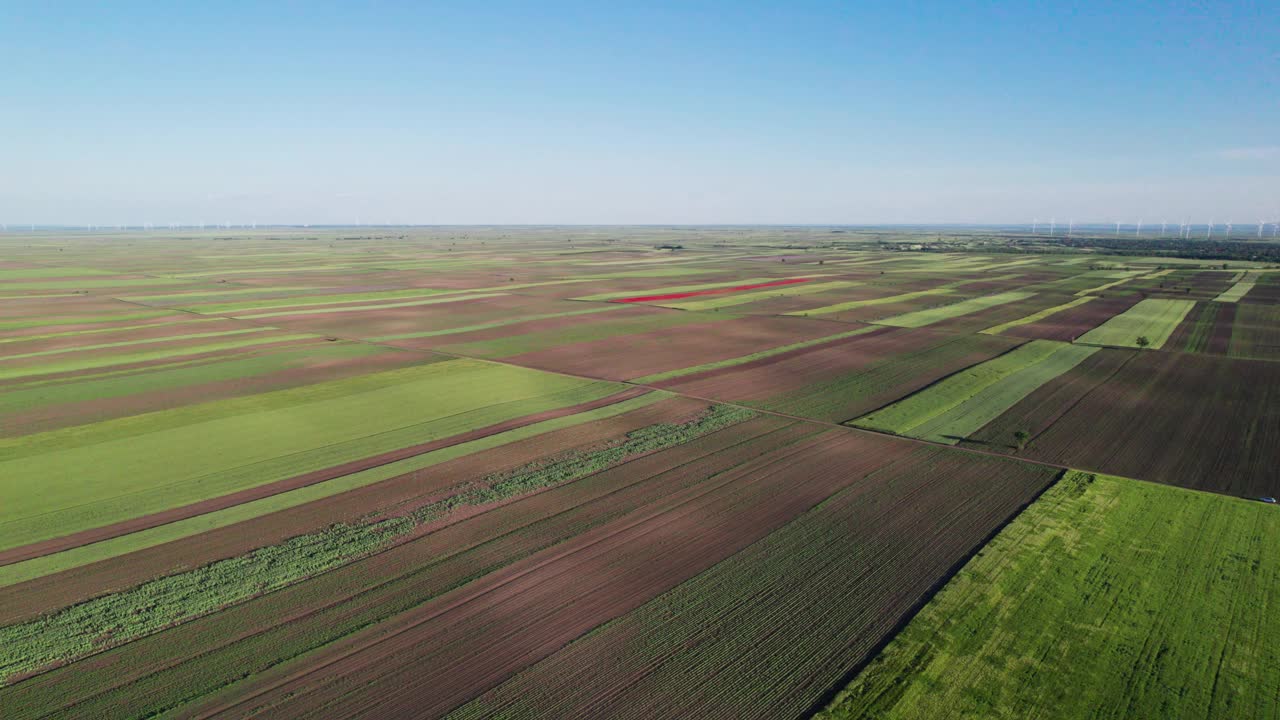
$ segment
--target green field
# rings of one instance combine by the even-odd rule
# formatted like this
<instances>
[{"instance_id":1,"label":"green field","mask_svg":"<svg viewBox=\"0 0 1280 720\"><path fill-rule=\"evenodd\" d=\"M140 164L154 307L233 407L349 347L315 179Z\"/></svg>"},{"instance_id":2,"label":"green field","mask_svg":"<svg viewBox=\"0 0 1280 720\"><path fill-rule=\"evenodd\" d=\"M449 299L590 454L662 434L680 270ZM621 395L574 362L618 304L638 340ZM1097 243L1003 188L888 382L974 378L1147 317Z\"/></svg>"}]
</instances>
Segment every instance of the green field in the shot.
<instances>
[{"instance_id":1,"label":"green field","mask_svg":"<svg viewBox=\"0 0 1280 720\"><path fill-rule=\"evenodd\" d=\"M616 391L616 385L467 360L452 360L379 375L199 405L8 440L10 459L0 463L0 492L13 499L0 508L0 548L17 546L151 513L375 454L493 424L509 418L593 400ZM40 494L21 493L23 482L32 477L44 478Z\"/></svg>"},{"instance_id":2,"label":"green field","mask_svg":"<svg viewBox=\"0 0 1280 720\"><path fill-rule=\"evenodd\" d=\"M1234 283L1230 288L1219 295L1214 300L1215 302L1228 303L1234 303L1239 301L1255 287L1256 283L1253 280Z\"/></svg>"},{"instance_id":3,"label":"green field","mask_svg":"<svg viewBox=\"0 0 1280 720\"><path fill-rule=\"evenodd\" d=\"M950 444L955 444L997 417L1040 386L1074 367L1098 350L1045 340L1035 340L998 357L955 374L905 399L857 419L850 425Z\"/></svg>"},{"instance_id":4,"label":"green field","mask_svg":"<svg viewBox=\"0 0 1280 720\"><path fill-rule=\"evenodd\" d=\"M1275 717L1280 689L1280 612L1280 552L1280 511L1260 503L1117 478L1074 472L1054 486L981 551L907 626L819 717L825 720L861 718L1202 718L1232 720Z\"/></svg>"},{"instance_id":5,"label":"green field","mask_svg":"<svg viewBox=\"0 0 1280 720\"><path fill-rule=\"evenodd\" d=\"M978 297L947 305L898 315L876 321L877 324L911 328L922 327L946 320L978 312L995 306L1027 300L1036 293L1021 291L1010 291L993 295Z\"/></svg>"},{"instance_id":6,"label":"green field","mask_svg":"<svg viewBox=\"0 0 1280 720\"><path fill-rule=\"evenodd\" d=\"M500 448L504 445L576 425L598 421L653 404L671 396L659 390L593 410L544 421L445 448L396 462L186 519L111 539L0 567L0 587L14 584L202 533L367 486L471 454Z\"/></svg>"},{"instance_id":7,"label":"green field","mask_svg":"<svg viewBox=\"0 0 1280 720\"><path fill-rule=\"evenodd\" d=\"M817 307L800 311L789 312L785 314L801 316L827 314L845 311L858 308L903 302L922 297L954 293L954 289L946 288L937 288L928 290L905 293L878 298L856 301L852 301Z\"/></svg>"},{"instance_id":8,"label":"green field","mask_svg":"<svg viewBox=\"0 0 1280 720\"><path fill-rule=\"evenodd\" d=\"M1112 318L1105 323L1081 336L1076 343L1120 347L1139 348L1138 337L1147 337L1149 349L1160 349L1179 324L1195 305L1195 301L1147 298L1141 301L1123 313Z\"/></svg>"}]
</instances>

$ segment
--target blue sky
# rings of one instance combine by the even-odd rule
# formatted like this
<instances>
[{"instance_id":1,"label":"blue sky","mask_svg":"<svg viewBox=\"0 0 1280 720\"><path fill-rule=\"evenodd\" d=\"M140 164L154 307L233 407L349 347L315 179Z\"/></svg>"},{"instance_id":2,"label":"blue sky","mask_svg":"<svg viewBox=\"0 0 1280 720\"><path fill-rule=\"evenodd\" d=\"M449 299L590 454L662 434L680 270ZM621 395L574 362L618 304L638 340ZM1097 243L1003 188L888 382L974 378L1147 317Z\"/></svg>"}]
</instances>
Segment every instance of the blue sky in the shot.
<instances>
[{"instance_id":1,"label":"blue sky","mask_svg":"<svg viewBox=\"0 0 1280 720\"><path fill-rule=\"evenodd\" d=\"M1280 217L1280 2L881 3L724 3L142 3L6 2L0 13L0 220L11 223L274 222L349 223L764 223L1029 222L1034 218L1135 222L1233 220L1239 224Z\"/></svg>"}]
</instances>

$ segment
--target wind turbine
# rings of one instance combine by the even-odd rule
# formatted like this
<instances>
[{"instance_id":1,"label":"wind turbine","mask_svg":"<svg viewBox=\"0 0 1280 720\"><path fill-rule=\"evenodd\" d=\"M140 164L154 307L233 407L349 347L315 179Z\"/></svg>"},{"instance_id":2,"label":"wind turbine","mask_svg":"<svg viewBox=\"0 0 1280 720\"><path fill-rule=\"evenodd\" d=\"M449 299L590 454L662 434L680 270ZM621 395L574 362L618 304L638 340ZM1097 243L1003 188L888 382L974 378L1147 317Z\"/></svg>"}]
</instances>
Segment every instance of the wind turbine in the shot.
<instances>
[{"instance_id":1,"label":"wind turbine","mask_svg":"<svg viewBox=\"0 0 1280 720\"><path fill-rule=\"evenodd\" d=\"M1052 235L1054 234L1056 227L1056 218L1051 217L1050 222L1050 229L1049 234Z\"/></svg>"},{"instance_id":2,"label":"wind turbine","mask_svg":"<svg viewBox=\"0 0 1280 720\"><path fill-rule=\"evenodd\" d=\"M1162 221L1161 226L1160 238L1166 237L1165 236L1167 225L1167 221Z\"/></svg>"},{"instance_id":3,"label":"wind turbine","mask_svg":"<svg viewBox=\"0 0 1280 720\"><path fill-rule=\"evenodd\" d=\"M1074 228L1074 219L1069 219L1068 239L1072 236Z\"/></svg>"},{"instance_id":4,"label":"wind turbine","mask_svg":"<svg viewBox=\"0 0 1280 720\"><path fill-rule=\"evenodd\" d=\"M1232 224L1229 220L1226 224L1226 232L1225 239L1229 240L1231 235L1232 229Z\"/></svg>"},{"instance_id":5,"label":"wind turbine","mask_svg":"<svg viewBox=\"0 0 1280 720\"><path fill-rule=\"evenodd\" d=\"M1258 230L1257 234L1258 240L1262 238L1264 222L1263 220L1258 220Z\"/></svg>"},{"instance_id":6,"label":"wind turbine","mask_svg":"<svg viewBox=\"0 0 1280 720\"><path fill-rule=\"evenodd\" d=\"M1120 226L1121 224L1118 220L1115 224L1115 236L1119 238L1120 232Z\"/></svg>"},{"instance_id":7,"label":"wind turbine","mask_svg":"<svg viewBox=\"0 0 1280 720\"><path fill-rule=\"evenodd\" d=\"M1140 219L1137 224L1135 233L1135 237L1141 237L1141 229L1144 220Z\"/></svg>"},{"instance_id":8,"label":"wind turbine","mask_svg":"<svg viewBox=\"0 0 1280 720\"><path fill-rule=\"evenodd\" d=\"M1033 228L1032 232L1033 234L1037 234L1038 228L1038 219L1033 219Z\"/></svg>"},{"instance_id":9,"label":"wind turbine","mask_svg":"<svg viewBox=\"0 0 1280 720\"><path fill-rule=\"evenodd\" d=\"M1210 240L1212 236L1213 226L1214 224L1212 219L1210 219L1207 229L1206 240Z\"/></svg>"}]
</instances>

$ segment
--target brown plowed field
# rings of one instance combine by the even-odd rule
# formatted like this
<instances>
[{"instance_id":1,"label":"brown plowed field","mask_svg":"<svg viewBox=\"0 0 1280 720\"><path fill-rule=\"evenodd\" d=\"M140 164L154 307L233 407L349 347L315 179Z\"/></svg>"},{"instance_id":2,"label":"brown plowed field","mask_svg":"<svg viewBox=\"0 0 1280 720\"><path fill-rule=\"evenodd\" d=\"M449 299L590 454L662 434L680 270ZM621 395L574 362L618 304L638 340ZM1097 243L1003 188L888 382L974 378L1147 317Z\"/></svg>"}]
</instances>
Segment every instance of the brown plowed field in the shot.
<instances>
[{"instance_id":1,"label":"brown plowed field","mask_svg":"<svg viewBox=\"0 0 1280 720\"><path fill-rule=\"evenodd\" d=\"M405 717L437 717L559 649L601 623L620 616L762 538L840 490L910 450L897 444L873 449L866 438L841 431L830 431L754 459L702 484L493 573L359 635L307 657L289 676L249 691L218 713L226 718L266 712L276 717Z\"/></svg>"},{"instance_id":2,"label":"brown plowed field","mask_svg":"<svg viewBox=\"0 0 1280 720\"><path fill-rule=\"evenodd\" d=\"M1036 322L1012 327L1006 330L1002 334L1035 339L1043 339L1069 342L1098 326L1136 304L1141 298L1136 296L1121 298L1098 298L1083 304L1052 315ZM1063 303L1070 302L1070 298L1062 298Z\"/></svg>"},{"instance_id":3,"label":"brown plowed field","mask_svg":"<svg viewBox=\"0 0 1280 720\"><path fill-rule=\"evenodd\" d=\"M517 355L504 360L517 364L535 368L608 379L623 380L750 354L761 350L834 334L847 330L839 324L787 317L748 317L687 325L646 333L609 338L595 341L563 345L552 349Z\"/></svg>"},{"instance_id":4,"label":"brown plowed field","mask_svg":"<svg viewBox=\"0 0 1280 720\"><path fill-rule=\"evenodd\" d=\"M844 421L891 403L958 370L994 357L1023 341L988 335L957 335L917 329L886 328L843 340L796 350L748 363L660 382L656 385L694 396L751 404L781 412L830 421Z\"/></svg>"},{"instance_id":5,"label":"brown plowed field","mask_svg":"<svg viewBox=\"0 0 1280 720\"><path fill-rule=\"evenodd\" d=\"M705 573L581 639L477 699L454 716L459 720L498 716L573 718L708 718L772 720L809 717L811 707L848 673L867 661L879 643L991 533L1042 490L1055 475L1053 471L918 447L907 457L842 490L825 503Z\"/></svg>"},{"instance_id":6,"label":"brown plowed field","mask_svg":"<svg viewBox=\"0 0 1280 720\"><path fill-rule=\"evenodd\" d=\"M556 554L587 532L601 538L682 500L712 494L722 502L733 503L722 473L809 438L821 430L773 418L759 418L713 434L692 443L647 456L578 481L547 490L405 542L373 556L215 614L33 678L9 693L16 706L26 709L13 720L43 713L52 701L67 706L69 716L92 716L96 713L147 714L239 681L252 671L250 686L234 686L230 695L242 697L258 682L270 682L272 668L291 674L295 666L278 664L296 655L349 636L357 643L364 638L351 634L370 622L414 615L408 612L453 589L468 591L471 580L481 580L517 562L537 564L534 553ZM766 503L765 499L749 494L754 508Z\"/></svg>"},{"instance_id":7,"label":"brown plowed field","mask_svg":"<svg viewBox=\"0 0 1280 720\"><path fill-rule=\"evenodd\" d=\"M971 437L988 449L1007 450L1013 431L1028 430L1032 438L1020 455L1048 462L1197 489L1247 496L1280 495L1280 364L1174 352L1129 352L1104 348L1074 369L1045 384Z\"/></svg>"}]
</instances>

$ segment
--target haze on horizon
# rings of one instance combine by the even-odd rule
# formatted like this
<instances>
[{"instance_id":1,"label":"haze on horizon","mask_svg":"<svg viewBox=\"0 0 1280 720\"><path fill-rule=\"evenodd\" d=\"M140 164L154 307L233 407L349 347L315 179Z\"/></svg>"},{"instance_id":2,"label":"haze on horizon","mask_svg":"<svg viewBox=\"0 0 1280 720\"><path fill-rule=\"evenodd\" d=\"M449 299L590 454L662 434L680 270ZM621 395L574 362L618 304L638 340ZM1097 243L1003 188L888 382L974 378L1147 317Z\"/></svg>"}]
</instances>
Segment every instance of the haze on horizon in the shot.
<instances>
[{"instance_id":1,"label":"haze on horizon","mask_svg":"<svg viewBox=\"0 0 1280 720\"><path fill-rule=\"evenodd\" d=\"M374 7L262 6L251 2L178 7L159 3L14 3L0 7L0 133L5 171L0 177L0 221L15 224L311 223L316 224L722 224L1019 223L1041 220L1253 223L1280 219L1280 105L1276 90L1280 4L1263 2L1188 4L1082 2L1069 7L994 7L984 3L833 3L530 4L501 2L453 7L395 2Z\"/></svg>"}]
</instances>

